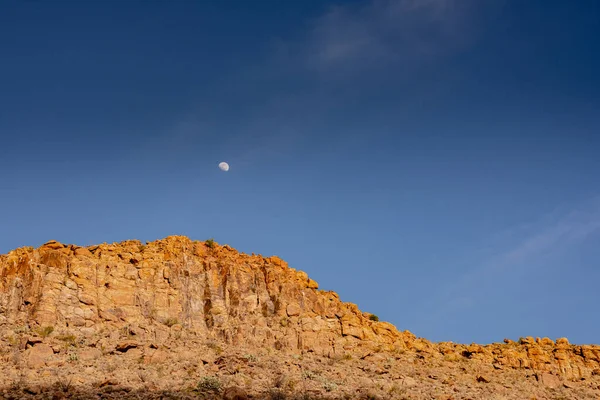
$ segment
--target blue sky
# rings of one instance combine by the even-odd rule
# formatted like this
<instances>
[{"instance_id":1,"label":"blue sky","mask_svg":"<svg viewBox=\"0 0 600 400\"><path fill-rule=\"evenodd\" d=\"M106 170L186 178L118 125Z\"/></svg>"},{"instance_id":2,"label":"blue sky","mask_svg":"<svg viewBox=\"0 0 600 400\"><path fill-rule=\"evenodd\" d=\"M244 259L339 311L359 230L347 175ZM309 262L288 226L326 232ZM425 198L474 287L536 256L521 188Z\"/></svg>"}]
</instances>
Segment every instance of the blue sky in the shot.
<instances>
[{"instance_id":1,"label":"blue sky","mask_svg":"<svg viewBox=\"0 0 600 400\"><path fill-rule=\"evenodd\" d=\"M0 4L0 252L55 240L83 245L132 239L148 241L179 233L201 241L210 237L244 251L278 256L359 307L429 340L486 343L523 336L567 337L576 343L599 343L600 323L597 318L600 271L600 63L600 5L595 1L474 1L435 0L202 2L134 1L39 2L11 0ZM227 174L216 167L220 160L231 163Z\"/></svg>"}]
</instances>

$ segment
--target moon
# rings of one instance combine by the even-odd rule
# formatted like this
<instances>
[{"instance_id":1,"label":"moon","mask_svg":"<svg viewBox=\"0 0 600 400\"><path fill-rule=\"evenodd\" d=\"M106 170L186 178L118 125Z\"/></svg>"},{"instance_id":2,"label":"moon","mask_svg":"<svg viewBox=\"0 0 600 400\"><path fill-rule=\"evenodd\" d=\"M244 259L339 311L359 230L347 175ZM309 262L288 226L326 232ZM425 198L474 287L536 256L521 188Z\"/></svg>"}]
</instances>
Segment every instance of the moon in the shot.
<instances>
[{"instance_id":1,"label":"moon","mask_svg":"<svg viewBox=\"0 0 600 400\"><path fill-rule=\"evenodd\" d=\"M226 172L229 170L229 164L225 162L220 162L218 165L219 169Z\"/></svg>"}]
</instances>

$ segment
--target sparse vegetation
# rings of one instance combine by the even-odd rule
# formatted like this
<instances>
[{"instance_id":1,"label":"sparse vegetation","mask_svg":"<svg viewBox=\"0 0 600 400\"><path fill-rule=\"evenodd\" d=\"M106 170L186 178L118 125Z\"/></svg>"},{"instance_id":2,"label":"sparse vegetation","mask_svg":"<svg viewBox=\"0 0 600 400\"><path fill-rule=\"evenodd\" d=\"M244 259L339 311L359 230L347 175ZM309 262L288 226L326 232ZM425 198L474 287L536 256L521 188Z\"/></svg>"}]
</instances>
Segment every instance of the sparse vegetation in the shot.
<instances>
[{"instance_id":1,"label":"sparse vegetation","mask_svg":"<svg viewBox=\"0 0 600 400\"><path fill-rule=\"evenodd\" d=\"M19 345L20 341L20 336L10 335L6 337L7 342L12 346L16 346Z\"/></svg>"},{"instance_id":2,"label":"sparse vegetation","mask_svg":"<svg viewBox=\"0 0 600 400\"><path fill-rule=\"evenodd\" d=\"M323 389L327 392L329 392L333 391L337 389L337 384L333 383L334 382L326 381L326 379L323 383Z\"/></svg>"},{"instance_id":3,"label":"sparse vegetation","mask_svg":"<svg viewBox=\"0 0 600 400\"><path fill-rule=\"evenodd\" d=\"M55 383L56 388L64 393L68 393L71 390L72 386L72 376L65 375L64 371L62 373L57 370L53 370L55 376L56 376L57 380Z\"/></svg>"},{"instance_id":4,"label":"sparse vegetation","mask_svg":"<svg viewBox=\"0 0 600 400\"><path fill-rule=\"evenodd\" d=\"M406 392L406 388L401 387L396 384L394 384L389 388L388 393L393 396L396 395L398 396L403 394ZM403 399L406 399L406 397L403 397Z\"/></svg>"},{"instance_id":5,"label":"sparse vegetation","mask_svg":"<svg viewBox=\"0 0 600 400\"><path fill-rule=\"evenodd\" d=\"M78 354L75 352L70 352L68 355L68 361L71 362L75 362L79 360Z\"/></svg>"},{"instance_id":6,"label":"sparse vegetation","mask_svg":"<svg viewBox=\"0 0 600 400\"><path fill-rule=\"evenodd\" d=\"M278 388L272 388L269 392L269 400L286 400L287 398L286 394L280 389Z\"/></svg>"},{"instance_id":7,"label":"sparse vegetation","mask_svg":"<svg viewBox=\"0 0 600 400\"><path fill-rule=\"evenodd\" d=\"M48 337L49 335L53 333L54 329L54 327L52 326L44 326L46 327L39 328L36 333L41 337L44 338Z\"/></svg>"},{"instance_id":8,"label":"sparse vegetation","mask_svg":"<svg viewBox=\"0 0 600 400\"><path fill-rule=\"evenodd\" d=\"M16 326L18 327L14 328L14 332L17 334L26 333L30 331L29 326L25 325L21 325L23 326Z\"/></svg>"},{"instance_id":9,"label":"sparse vegetation","mask_svg":"<svg viewBox=\"0 0 600 400\"><path fill-rule=\"evenodd\" d=\"M317 375L315 372L308 370L304 370L302 373L303 380L304 379L312 380L314 379L318 376Z\"/></svg>"},{"instance_id":10,"label":"sparse vegetation","mask_svg":"<svg viewBox=\"0 0 600 400\"><path fill-rule=\"evenodd\" d=\"M65 334L55 337L59 340L65 342L65 344L72 346L75 346L76 344L76 338L74 335L70 334Z\"/></svg>"},{"instance_id":11,"label":"sparse vegetation","mask_svg":"<svg viewBox=\"0 0 600 400\"><path fill-rule=\"evenodd\" d=\"M308 393L300 393L294 397L294 400L316 400L315 398Z\"/></svg>"},{"instance_id":12,"label":"sparse vegetation","mask_svg":"<svg viewBox=\"0 0 600 400\"><path fill-rule=\"evenodd\" d=\"M176 318L168 318L164 321L164 325L171 327L179 323L178 319Z\"/></svg>"},{"instance_id":13,"label":"sparse vegetation","mask_svg":"<svg viewBox=\"0 0 600 400\"><path fill-rule=\"evenodd\" d=\"M286 384L287 388L291 391L294 391L298 383L298 381L293 379L291 379L286 382Z\"/></svg>"},{"instance_id":14,"label":"sparse vegetation","mask_svg":"<svg viewBox=\"0 0 600 400\"><path fill-rule=\"evenodd\" d=\"M216 244L213 238L211 238L207 240L206 239L205 244L208 248L213 249L216 247Z\"/></svg>"},{"instance_id":15,"label":"sparse vegetation","mask_svg":"<svg viewBox=\"0 0 600 400\"><path fill-rule=\"evenodd\" d=\"M275 388L279 388L280 389L284 387L288 381L286 376L285 374L280 372L275 378L273 384Z\"/></svg>"},{"instance_id":16,"label":"sparse vegetation","mask_svg":"<svg viewBox=\"0 0 600 400\"><path fill-rule=\"evenodd\" d=\"M214 251L196 241L192 247L162 258L158 244L146 249L147 262L155 266L158 289L151 274L143 273L144 281L121 281L112 264L131 270L129 244L120 262L113 253L103 256L97 251L99 266L95 262L78 264L102 292L105 282L115 282L114 290L133 292L135 311L119 307L119 296L109 292L99 305L98 317L82 324L70 301L52 302L59 317L54 323L11 308L9 318L0 316L0 369L6 383L0 390L5 398L35 397L104 398L226 399L247 398L270 400L365 400L370 399L389 400L469 398L476 399L492 398L497 394L508 399L587 399L596 398L600 375L600 367L592 360L596 347L554 346L549 342L536 343L531 337L520 338L523 346L514 341L490 344L484 347L450 342L431 343L408 332L396 332L372 314L338 302L333 295L305 290L304 275L279 276L271 271L269 261L230 254L218 254L223 248L219 243ZM344 315L349 312L359 317L348 321L369 332L364 341L357 339L345 325ZM285 306L296 303L310 311L299 317ZM200 316L203 305L210 320L210 329L205 330ZM570 359L563 364L559 357L566 352ZM222 297L226 303L212 304L216 297ZM563 366L574 374L559 374ZM330 306L324 303L329 297L335 300ZM145 320L146 315L157 315L152 321ZM166 276L172 279L168 285L161 280ZM119 282L126 282L131 288L120 287ZM261 318L263 303L268 313ZM269 299L277 305L275 313ZM56 378L48 375L55 370Z\"/></svg>"},{"instance_id":17,"label":"sparse vegetation","mask_svg":"<svg viewBox=\"0 0 600 400\"><path fill-rule=\"evenodd\" d=\"M216 393L220 392L222 388L222 384L218 378L213 376L205 376L198 382L197 386L197 390L203 392L211 392Z\"/></svg>"}]
</instances>

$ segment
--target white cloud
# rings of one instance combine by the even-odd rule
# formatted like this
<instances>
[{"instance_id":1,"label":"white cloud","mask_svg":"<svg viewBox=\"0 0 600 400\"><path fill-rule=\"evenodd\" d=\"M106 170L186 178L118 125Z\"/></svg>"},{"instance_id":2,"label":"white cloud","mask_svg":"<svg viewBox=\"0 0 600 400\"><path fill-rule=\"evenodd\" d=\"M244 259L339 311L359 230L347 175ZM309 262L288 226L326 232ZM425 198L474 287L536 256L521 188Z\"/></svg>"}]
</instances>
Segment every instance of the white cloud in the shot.
<instances>
[{"instance_id":1,"label":"white cloud","mask_svg":"<svg viewBox=\"0 0 600 400\"><path fill-rule=\"evenodd\" d=\"M567 211L562 213L558 210L547 216L535 226L528 236L520 240L517 245L502 254L493 264L498 264L497 268L525 262L541 255L564 248L584 239L600 228L600 197L595 197Z\"/></svg>"},{"instance_id":2,"label":"white cloud","mask_svg":"<svg viewBox=\"0 0 600 400\"><path fill-rule=\"evenodd\" d=\"M522 225L501 234L502 240L486 247L488 254L491 250L493 255L481 261L473 268L448 285L440 302L445 303L444 298L451 299L463 294L470 287L476 287L483 281L496 278L500 273L509 273L514 270L535 265L543 264L557 254L570 249L592 235L600 232L600 195L565 209L557 209L541 218L535 222Z\"/></svg>"},{"instance_id":3,"label":"white cloud","mask_svg":"<svg viewBox=\"0 0 600 400\"><path fill-rule=\"evenodd\" d=\"M475 16L488 2L484 0L478 2L470 0L373 0L361 6L337 6L315 21L309 34L305 54L309 67L319 69L350 67L359 69L371 66L393 63L417 63L437 57L460 48L470 39L475 26Z\"/></svg>"},{"instance_id":4,"label":"white cloud","mask_svg":"<svg viewBox=\"0 0 600 400\"><path fill-rule=\"evenodd\" d=\"M420 322L424 325L431 321L438 321L446 317L452 312L462 312L473 307L477 307L481 300L498 294L487 291L491 286L502 292L511 291L510 281L503 280L500 287L498 278L502 276L510 277L516 272L524 269L537 268L551 261L561 253L565 255L583 241L600 232L600 195L577 204L573 204L569 207L557 209L543 216L536 221L520 225L492 237L491 242L484 247L484 252L491 255L477 263L473 263L474 267L446 283L443 289L430 304L432 308L427 314L427 319ZM488 285L493 281L493 286Z\"/></svg>"}]
</instances>

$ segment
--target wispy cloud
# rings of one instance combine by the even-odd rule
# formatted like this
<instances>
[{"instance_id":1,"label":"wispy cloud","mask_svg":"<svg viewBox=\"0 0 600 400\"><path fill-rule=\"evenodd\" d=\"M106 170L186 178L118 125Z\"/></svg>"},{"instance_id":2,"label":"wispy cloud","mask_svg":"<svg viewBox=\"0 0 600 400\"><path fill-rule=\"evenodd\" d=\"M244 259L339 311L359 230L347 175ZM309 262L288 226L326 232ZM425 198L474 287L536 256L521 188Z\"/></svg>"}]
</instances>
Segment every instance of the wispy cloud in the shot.
<instances>
[{"instance_id":1,"label":"wispy cloud","mask_svg":"<svg viewBox=\"0 0 600 400\"><path fill-rule=\"evenodd\" d=\"M508 251L500 257L499 263L503 265L511 265L515 263L523 263L533 257L571 245L575 242L584 239L591 234L600 229L600 198L596 198L591 201L572 210L565 214L560 216L553 222L540 227L539 230L523 240L514 248Z\"/></svg>"},{"instance_id":2,"label":"wispy cloud","mask_svg":"<svg viewBox=\"0 0 600 400\"><path fill-rule=\"evenodd\" d=\"M567 208L561 208L557 209L534 222L514 227L495 238L493 245L486 246L486 252L493 254L479 262L473 267L469 269L448 285L439 298L437 312L442 313L450 308L461 308L467 304L475 304L466 295L470 288L480 286L482 282L494 279L501 274L509 273L522 268L533 268L537 265L543 264L562 252L567 251L596 233L600 233L600 196L597 196ZM462 299L457 304L456 299Z\"/></svg>"},{"instance_id":3,"label":"wispy cloud","mask_svg":"<svg viewBox=\"0 0 600 400\"><path fill-rule=\"evenodd\" d=\"M358 6L335 6L313 23L306 42L305 55L308 66L320 70L332 68L348 68L359 69L390 64L407 65L429 60L456 50L472 39L476 21L476 16L488 2L467 0L373 0Z\"/></svg>"},{"instance_id":4,"label":"wispy cloud","mask_svg":"<svg viewBox=\"0 0 600 400\"><path fill-rule=\"evenodd\" d=\"M477 16L490 0L371 0L357 4L346 4L334 7L307 24L306 30L297 35L297 39L279 38L269 56L256 59L253 64L232 72L226 79L222 79L211 92L219 94L214 98L205 98L200 95L199 106L181 115L165 133L163 143L153 144L165 152L183 153L193 146L198 147L198 137L209 137L210 154L225 154L236 162L250 164L275 154L285 154L292 148L302 143L303 137L317 129L322 115L346 101L350 88L370 86L373 80L383 76L386 81L398 79L411 80L407 70L460 48L472 39ZM241 97L246 101L242 111L234 105ZM214 115L229 115L225 122ZM385 74L372 73L385 68Z\"/></svg>"},{"instance_id":5,"label":"wispy cloud","mask_svg":"<svg viewBox=\"0 0 600 400\"><path fill-rule=\"evenodd\" d=\"M522 229L515 229L515 234L520 231L522 236L516 238L516 244L504 251L491 261L488 266L482 268L483 272L489 272L499 269L508 268L512 265L524 263L552 252L559 251L581 241L600 229L600 195L578 204L567 210L559 208L528 227L527 232L523 235Z\"/></svg>"}]
</instances>

